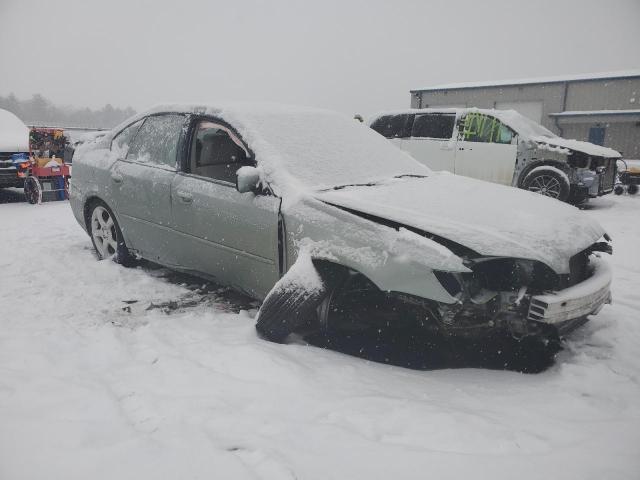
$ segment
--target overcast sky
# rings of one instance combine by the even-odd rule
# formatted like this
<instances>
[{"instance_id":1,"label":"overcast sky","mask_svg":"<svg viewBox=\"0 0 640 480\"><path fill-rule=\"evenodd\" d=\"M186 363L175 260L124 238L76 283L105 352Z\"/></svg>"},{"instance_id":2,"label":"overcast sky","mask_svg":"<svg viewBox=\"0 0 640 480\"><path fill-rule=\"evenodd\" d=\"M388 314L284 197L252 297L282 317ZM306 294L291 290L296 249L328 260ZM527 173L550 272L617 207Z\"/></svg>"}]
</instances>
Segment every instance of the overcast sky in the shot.
<instances>
[{"instance_id":1,"label":"overcast sky","mask_svg":"<svg viewBox=\"0 0 640 480\"><path fill-rule=\"evenodd\" d=\"M506 79L640 68L640 0L584 0L522 1L506 0L386 1L300 1L92 0L66 1L0 0L0 96L12 92L22 99L40 92L56 103L79 107L130 106L140 111L156 103L171 101L260 100L319 106L351 113L371 114L377 110L409 106L409 89L447 82Z\"/></svg>"}]
</instances>

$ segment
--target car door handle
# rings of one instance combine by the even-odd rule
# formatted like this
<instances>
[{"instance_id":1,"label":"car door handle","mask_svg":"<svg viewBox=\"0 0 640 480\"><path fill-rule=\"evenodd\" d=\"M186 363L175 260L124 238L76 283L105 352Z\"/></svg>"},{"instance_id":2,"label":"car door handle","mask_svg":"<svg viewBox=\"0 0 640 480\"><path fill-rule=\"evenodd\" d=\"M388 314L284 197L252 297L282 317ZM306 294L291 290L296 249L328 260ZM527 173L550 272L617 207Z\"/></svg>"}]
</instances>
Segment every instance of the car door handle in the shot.
<instances>
[{"instance_id":1,"label":"car door handle","mask_svg":"<svg viewBox=\"0 0 640 480\"><path fill-rule=\"evenodd\" d=\"M183 191L177 191L177 196L185 203L190 203L193 201L193 197L190 193Z\"/></svg>"},{"instance_id":2,"label":"car door handle","mask_svg":"<svg viewBox=\"0 0 640 480\"><path fill-rule=\"evenodd\" d=\"M120 184L123 180L123 176L120 173L114 172L111 175L111 179L116 183Z\"/></svg>"}]
</instances>

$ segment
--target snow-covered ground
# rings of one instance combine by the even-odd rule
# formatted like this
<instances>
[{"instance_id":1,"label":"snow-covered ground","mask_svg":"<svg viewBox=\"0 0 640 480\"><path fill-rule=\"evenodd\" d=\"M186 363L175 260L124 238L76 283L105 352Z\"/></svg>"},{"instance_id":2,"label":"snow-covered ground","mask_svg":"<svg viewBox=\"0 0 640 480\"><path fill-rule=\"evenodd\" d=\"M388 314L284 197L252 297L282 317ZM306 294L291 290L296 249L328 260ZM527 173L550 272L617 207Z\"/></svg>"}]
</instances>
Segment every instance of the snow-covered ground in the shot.
<instances>
[{"instance_id":1,"label":"snow-covered ground","mask_svg":"<svg viewBox=\"0 0 640 480\"><path fill-rule=\"evenodd\" d=\"M165 275L167 271L146 268L126 269L111 262L96 262L89 239L76 223L66 201L35 206L20 202L0 206L0 480L37 479L186 479L199 478L298 479L491 478L640 479L640 197L609 197L593 201L587 213L600 221L614 238L614 303L573 336L553 367L538 375L470 368L417 371L375 363L316 347L271 344L256 337L251 305L222 292L197 293ZM175 300L179 308L146 308Z\"/></svg>"}]
</instances>

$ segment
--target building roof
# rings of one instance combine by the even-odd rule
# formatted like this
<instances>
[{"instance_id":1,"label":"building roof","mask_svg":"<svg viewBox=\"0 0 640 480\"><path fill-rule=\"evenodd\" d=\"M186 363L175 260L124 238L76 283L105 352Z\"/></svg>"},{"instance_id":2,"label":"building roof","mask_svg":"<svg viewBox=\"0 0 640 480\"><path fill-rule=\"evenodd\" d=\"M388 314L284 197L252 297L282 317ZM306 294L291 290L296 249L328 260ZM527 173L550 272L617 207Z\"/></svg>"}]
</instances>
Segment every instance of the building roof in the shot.
<instances>
[{"instance_id":1,"label":"building roof","mask_svg":"<svg viewBox=\"0 0 640 480\"><path fill-rule=\"evenodd\" d=\"M618 115L640 115L640 109L624 109L620 110L601 110L579 111L566 111L555 113L550 113L547 115L554 117L588 116Z\"/></svg>"},{"instance_id":2,"label":"building roof","mask_svg":"<svg viewBox=\"0 0 640 480\"><path fill-rule=\"evenodd\" d=\"M490 81L468 82L445 84L409 90L412 92L433 91L482 88L491 87L526 85L553 83L559 83L579 81L608 80L640 77L640 69L633 70L595 73L579 74L561 76L530 78L524 79L506 80Z\"/></svg>"}]
</instances>

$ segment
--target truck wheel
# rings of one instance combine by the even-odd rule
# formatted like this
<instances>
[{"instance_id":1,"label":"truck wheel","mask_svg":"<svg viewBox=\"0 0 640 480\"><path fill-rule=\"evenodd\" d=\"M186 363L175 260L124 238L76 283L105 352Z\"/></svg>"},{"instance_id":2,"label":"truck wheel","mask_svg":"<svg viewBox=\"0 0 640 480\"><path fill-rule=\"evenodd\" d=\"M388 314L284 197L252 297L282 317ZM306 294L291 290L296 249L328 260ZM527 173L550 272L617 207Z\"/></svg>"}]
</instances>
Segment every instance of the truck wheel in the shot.
<instances>
[{"instance_id":1,"label":"truck wheel","mask_svg":"<svg viewBox=\"0 0 640 480\"><path fill-rule=\"evenodd\" d=\"M614 194L617 195L622 195L624 192L624 187L621 185L616 185L614 188Z\"/></svg>"},{"instance_id":2,"label":"truck wheel","mask_svg":"<svg viewBox=\"0 0 640 480\"><path fill-rule=\"evenodd\" d=\"M127 266L133 264L133 258L125 245L122 233L113 213L104 202L97 200L92 203L88 209L87 222L88 230L95 250L99 260L112 259L117 263Z\"/></svg>"},{"instance_id":3,"label":"truck wheel","mask_svg":"<svg viewBox=\"0 0 640 480\"><path fill-rule=\"evenodd\" d=\"M565 202L569 196L570 190L570 185L566 177L555 169L547 168L535 168L525 179L522 185L524 189Z\"/></svg>"},{"instance_id":4,"label":"truck wheel","mask_svg":"<svg viewBox=\"0 0 640 480\"><path fill-rule=\"evenodd\" d=\"M631 184L627 186L627 191L630 195L634 195L638 193L638 190L639 188L637 184Z\"/></svg>"},{"instance_id":5,"label":"truck wheel","mask_svg":"<svg viewBox=\"0 0 640 480\"><path fill-rule=\"evenodd\" d=\"M41 186L39 182L35 177L30 176L25 179L24 184L24 193L27 200L31 204L38 204L42 203L42 190Z\"/></svg>"}]
</instances>

